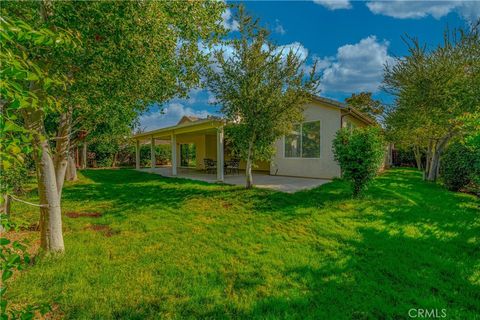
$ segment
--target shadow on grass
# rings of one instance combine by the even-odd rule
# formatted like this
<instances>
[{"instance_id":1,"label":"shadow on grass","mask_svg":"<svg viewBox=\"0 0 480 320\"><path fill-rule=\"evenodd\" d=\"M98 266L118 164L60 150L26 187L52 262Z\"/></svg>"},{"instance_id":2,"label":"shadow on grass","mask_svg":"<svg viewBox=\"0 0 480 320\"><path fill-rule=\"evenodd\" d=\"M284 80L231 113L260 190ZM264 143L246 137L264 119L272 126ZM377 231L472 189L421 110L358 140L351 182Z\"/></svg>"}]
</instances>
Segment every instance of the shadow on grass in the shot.
<instances>
[{"instance_id":1,"label":"shadow on grass","mask_svg":"<svg viewBox=\"0 0 480 320\"><path fill-rule=\"evenodd\" d=\"M304 242L319 260L308 263L295 263L278 270L283 285L278 292L263 294L259 288L266 285L268 276L260 272L224 276L233 284L231 289L240 301L243 293L254 296L255 301L243 309L228 299L210 296L207 288L203 297L194 299L184 292L185 299L179 299L176 305L169 305L161 298L139 302L135 309L126 308L114 310L114 317L134 319L158 318L158 314L174 315L182 318L307 319L406 319L410 308L447 309L448 319L474 319L480 313L479 244L480 225L479 200L473 196L449 192L437 185L422 181L420 173L414 170L401 169L389 171L377 178L361 199L352 199L349 185L343 181L335 181L315 189L289 194L267 190L244 190L240 187L233 187L183 179L164 178L157 175L128 170L88 170L81 173L96 183L73 185L65 189L64 198L73 201L111 201L113 209L107 213L120 216L150 208L171 210L180 208L188 199L203 198L211 202L222 201L239 203L254 215L272 215L274 222L307 218L314 242ZM335 250L326 250L319 241L334 236ZM349 232L330 235L323 228L350 228ZM344 207L351 213L337 220ZM229 296L226 286L219 295ZM325 212L327 207L334 209L329 213Z\"/></svg>"}]
</instances>

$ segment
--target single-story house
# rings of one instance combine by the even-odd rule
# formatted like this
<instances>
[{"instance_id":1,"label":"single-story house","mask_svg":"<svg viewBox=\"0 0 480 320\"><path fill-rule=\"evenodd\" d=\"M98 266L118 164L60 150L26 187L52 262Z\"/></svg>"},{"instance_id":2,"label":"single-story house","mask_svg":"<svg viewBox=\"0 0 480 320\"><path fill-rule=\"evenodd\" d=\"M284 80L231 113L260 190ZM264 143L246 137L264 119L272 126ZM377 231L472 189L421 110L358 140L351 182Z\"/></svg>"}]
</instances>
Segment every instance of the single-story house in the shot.
<instances>
[{"instance_id":1,"label":"single-story house","mask_svg":"<svg viewBox=\"0 0 480 320\"><path fill-rule=\"evenodd\" d=\"M374 123L371 119L357 110L337 101L321 97L315 97L313 101L304 107L304 121L296 126L292 132L275 142L276 151L270 162L256 162L254 170L261 171L275 175L311 178L330 179L340 176L340 166L334 159L332 148L332 142L337 131L342 127L359 126L366 126ZM136 168L140 169L140 145L144 143L151 143L152 157L151 164L153 169L156 165L154 147L156 143L170 143L172 148L171 165L172 176L177 176L177 168L190 167L200 170L204 170L204 159L211 159L216 161L217 181L224 181L224 163L232 157L228 144L224 142L224 131L225 121L217 118L201 119L185 116L175 125L137 134L132 137L136 142ZM240 161L240 169L245 169L245 164Z\"/></svg>"}]
</instances>

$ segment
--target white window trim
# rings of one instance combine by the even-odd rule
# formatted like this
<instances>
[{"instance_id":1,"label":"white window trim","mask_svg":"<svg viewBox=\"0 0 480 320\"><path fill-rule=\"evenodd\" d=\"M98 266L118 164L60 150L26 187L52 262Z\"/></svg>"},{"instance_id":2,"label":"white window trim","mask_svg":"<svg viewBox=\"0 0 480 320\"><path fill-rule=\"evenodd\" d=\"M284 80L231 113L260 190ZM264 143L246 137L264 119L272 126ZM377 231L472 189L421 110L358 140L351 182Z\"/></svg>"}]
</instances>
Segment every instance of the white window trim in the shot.
<instances>
[{"instance_id":1,"label":"white window trim","mask_svg":"<svg viewBox=\"0 0 480 320\"><path fill-rule=\"evenodd\" d=\"M320 147L320 153L319 157L307 157L309 158L303 157L287 157L285 153L285 141L286 135L283 135L282 143L283 149L283 158L285 159L306 160L317 160L322 158L321 145L322 147L322 133L321 135L322 127L322 121L319 119L315 120L311 120L300 123L300 137L302 149L301 147L300 152L302 155L303 151L303 143L302 139L303 139L302 135L303 129L303 124L308 123L315 122L319 122L320 124L320 131L319 129L320 141L319 145ZM294 124L297 125L299 124Z\"/></svg>"}]
</instances>

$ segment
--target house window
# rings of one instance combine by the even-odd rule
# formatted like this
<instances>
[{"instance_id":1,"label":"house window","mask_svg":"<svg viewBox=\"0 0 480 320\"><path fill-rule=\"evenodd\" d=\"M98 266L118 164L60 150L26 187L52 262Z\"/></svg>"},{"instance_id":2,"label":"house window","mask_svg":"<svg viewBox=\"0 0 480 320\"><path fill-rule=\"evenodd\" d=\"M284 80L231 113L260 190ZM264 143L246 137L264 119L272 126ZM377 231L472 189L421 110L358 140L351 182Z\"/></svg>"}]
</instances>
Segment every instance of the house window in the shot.
<instances>
[{"instance_id":1,"label":"house window","mask_svg":"<svg viewBox=\"0 0 480 320\"><path fill-rule=\"evenodd\" d=\"M290 158L320 158L320 121L313 121L301 124L295 126L291 134L285 136L285 157Z\"/></svg>"}]
</instances>

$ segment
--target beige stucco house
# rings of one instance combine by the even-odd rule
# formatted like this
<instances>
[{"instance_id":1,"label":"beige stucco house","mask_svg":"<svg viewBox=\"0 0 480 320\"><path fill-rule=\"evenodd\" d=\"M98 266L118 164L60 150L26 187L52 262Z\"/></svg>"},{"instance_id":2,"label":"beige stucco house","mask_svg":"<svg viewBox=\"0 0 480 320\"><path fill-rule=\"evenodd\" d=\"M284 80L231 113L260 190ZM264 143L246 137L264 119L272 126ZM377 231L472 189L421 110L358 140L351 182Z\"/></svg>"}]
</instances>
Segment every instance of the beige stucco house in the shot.
<instances>
[{"instance_id":1,"label":"beige stucco house","mask_svg":"<svg viewBox=\"0 0 480 320\"><path fill-rule=\"evenodd\" d=\"M304 107L304 122L295 126L294 131L275 142L275 153L270 162L259 162L255 164L255 170L277 175L327 179L331 179L340 175L340 168L334 157L332 150L332 142L336 133L341 127L358 126L364 126L372 124L372 120L360 112L337 101L321 97L315 97L313 101ZM188 153L180 150L194 150L195 161L193 167L198 170L204 170L204 159L211 159L217 162L217 180L224 181L224 162L231 157L231 151L225 146L223 129L226 123L222 120L213 118L201 119L184 116L177 125L137 134L133 138L136 142L137 149L136 158L136 167L140 168L139 144L150 143L152 147L152 168L156 166L154 147L156 143L170 143L172 148L171 171L172 176L177 176L177 168L184 166L192 166L183 157ZM240 169L244 169L244 163L240 162Z\"/></svg>"}]
</instances>

